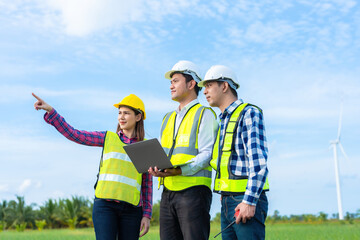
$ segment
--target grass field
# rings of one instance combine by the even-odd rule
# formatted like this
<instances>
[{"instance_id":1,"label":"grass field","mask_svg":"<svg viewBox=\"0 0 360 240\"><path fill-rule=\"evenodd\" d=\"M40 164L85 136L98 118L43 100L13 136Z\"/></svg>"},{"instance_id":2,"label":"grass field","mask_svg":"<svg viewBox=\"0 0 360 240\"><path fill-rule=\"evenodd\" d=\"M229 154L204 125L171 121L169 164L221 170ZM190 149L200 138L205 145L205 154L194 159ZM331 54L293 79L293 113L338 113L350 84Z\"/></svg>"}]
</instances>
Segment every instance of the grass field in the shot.
<instances>
[{"instance_id":1,"label":"grass field","mask_svg":"<svg viewBox=\"0 0 360 240\"><path fill-rule=\"evenodd\" d=\"M309 240L351 240L360 239L360 223L352 224L324 223L326 224L280 224L268 225L266 229L266 239L271 240L277 240L281 239L296 240L304 239ZM0 239L3 240L95 240L95 237L93 229L79 229L73 230L64 229L60 230L45 230L41 231L33 230L27 230L24 232L18 232L11 230L0 232ZM150 230L148 234L141 238L143 240L159 240L159 230L157 226L153 226ZM212 223L210 239L220 230L220 226ZM215 239L221 239L220 235Z\"/></svg>"}]
</instances>

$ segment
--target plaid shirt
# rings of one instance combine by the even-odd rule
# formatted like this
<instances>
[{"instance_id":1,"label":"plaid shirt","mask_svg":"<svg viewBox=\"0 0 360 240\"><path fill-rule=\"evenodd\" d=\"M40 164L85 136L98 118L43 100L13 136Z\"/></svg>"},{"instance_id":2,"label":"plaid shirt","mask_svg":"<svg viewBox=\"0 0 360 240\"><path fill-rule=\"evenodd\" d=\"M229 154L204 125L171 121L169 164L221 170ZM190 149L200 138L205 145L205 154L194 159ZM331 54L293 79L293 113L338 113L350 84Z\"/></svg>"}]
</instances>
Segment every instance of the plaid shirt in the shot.
<instances>
[{"instance_id":1,"label":"plaid shirt","mask_svg":"<svg viewBox=\"0 0 360 240\"><path fill-rule=\"evenodd\" d=\"M244 202L251 205L256 205L258 199L261 193L268 174L267 163L267 154L268 150L267 145L263 117L259 110L252 106L247 106L243 111L239 124L236 130L235 143L235 150L231 156L230 163L230 168L232 173L237 176L248 176L248 182L244 196L243 201ZM243 103L241 99L238 99L227 107L219 116L221 122L220 127L220 143L222 143L225 131L225 127L230 119L231 114L236 108L238 106Z\"/></svg>"},{"instance_id":2,"label":"plaid shirt","mask_svg":"<svg viewBox=\"0 0 360 240\"><path fill-rule=\"evenodd\" d=\"M90 132L86 131L82 131L75 129L65 121L65 119L53 109L50 113L45 113L44 118L46 122L52 125L64 136L70 140L75 142L81 144L89 146L96 146L103 147L105 139L106 131L94 131ZM152 175L148 173L142 175L141 194L139 206L142 206L143 210L143 216L151 219L152 213ZM120 130L119 134L120 138L124 143L129 144L136 142L135 138L128 139Z\"/></svg>"}]
</instances>

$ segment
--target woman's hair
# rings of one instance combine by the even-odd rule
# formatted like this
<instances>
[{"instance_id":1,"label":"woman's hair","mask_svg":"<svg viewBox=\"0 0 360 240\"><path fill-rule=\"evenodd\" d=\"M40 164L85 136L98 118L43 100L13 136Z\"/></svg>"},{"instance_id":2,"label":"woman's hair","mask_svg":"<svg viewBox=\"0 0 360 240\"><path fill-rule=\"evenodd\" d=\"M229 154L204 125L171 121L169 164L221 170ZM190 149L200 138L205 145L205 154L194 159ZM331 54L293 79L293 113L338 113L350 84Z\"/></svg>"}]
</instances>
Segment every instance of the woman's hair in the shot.
<instances>
[{"instance_id":1,"label":"woman's hair","mask_svg":"<svg viewBox=\"0 0 360 240\"><path fill-rule=\"evenodd\" d=\"M141 114L141 118L137 123L136 121L135 130L135 137L137 140L138 141L143 141L145 136L144 124L143 115L142 111L133 109L133 108L126 106L130 109L135 113L135 115ZM116 133L123 129L121 129L119 124L118 122Z\"/></svg>"}]
</instances>

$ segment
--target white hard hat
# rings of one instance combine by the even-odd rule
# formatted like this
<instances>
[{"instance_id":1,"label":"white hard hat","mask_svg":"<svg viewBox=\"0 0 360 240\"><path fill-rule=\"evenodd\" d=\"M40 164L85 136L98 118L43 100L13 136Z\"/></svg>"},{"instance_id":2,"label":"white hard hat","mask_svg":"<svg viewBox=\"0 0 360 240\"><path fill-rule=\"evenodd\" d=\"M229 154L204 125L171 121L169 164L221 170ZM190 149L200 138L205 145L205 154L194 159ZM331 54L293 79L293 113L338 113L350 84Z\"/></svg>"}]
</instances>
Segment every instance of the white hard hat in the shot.
<instances>
[{"instance_id":1,"label":"white hard hat","mask_svg":"<svg viewBox=\"0 0 360 240\"><path fill-rule=\"evenodd\" d=\"M191 75L196 82L199 83L202 79L199 77L200 73L199 69L198 68L193 62L184 60L181 60L175 64L171 70L165 73L165 78L170 79L171 79L171 75L175 72L182 72L180 73Z\"/></svg>"},{"instance_id":2,"label":"white hard hat","mask_svg":"<svg viewBox=\"0 0 360 240\"><path fill-rule=\"evenodd\" d=\"M200 81L198 84L199 87L203 87L207 80L208 81L212 80L213 81L227 81L232 88L234 89L238 89L240 85L237 81L237 78L235 74L230 68L223 65L214 65L207 71L203 81Z\"/></svg>"}]
</instances>

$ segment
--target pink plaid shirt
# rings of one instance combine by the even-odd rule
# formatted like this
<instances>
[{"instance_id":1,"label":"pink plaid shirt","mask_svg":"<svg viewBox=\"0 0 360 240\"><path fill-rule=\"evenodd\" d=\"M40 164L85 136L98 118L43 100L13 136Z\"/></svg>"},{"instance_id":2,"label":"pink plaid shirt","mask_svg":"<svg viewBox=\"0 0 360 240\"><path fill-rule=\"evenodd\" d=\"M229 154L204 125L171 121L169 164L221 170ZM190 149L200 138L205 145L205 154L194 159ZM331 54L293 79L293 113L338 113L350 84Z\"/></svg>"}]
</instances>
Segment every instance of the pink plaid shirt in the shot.
<instances>
[{"instance_id":1,"label":"pink plaid shirt","mask_svg":"<svg viewBox=\"0 0 360 240\"><path fill-rule=\"evenodd\" d=\"M64 136L70 140L83 145L103 147L105 139L106 131L92 131L92 132L74 129L71 125L68 124L62 116L53 109L50 113L45 113L44 118L46 122L52 125ZM151 219L152 213L152 175L146 173L142 175L141 196L139 206L142 206L143 210L143 216ZM130 144L136 142L136 138L127 138L121 131L118 133L123 143Z\"/></svg>"}]
</instances>

